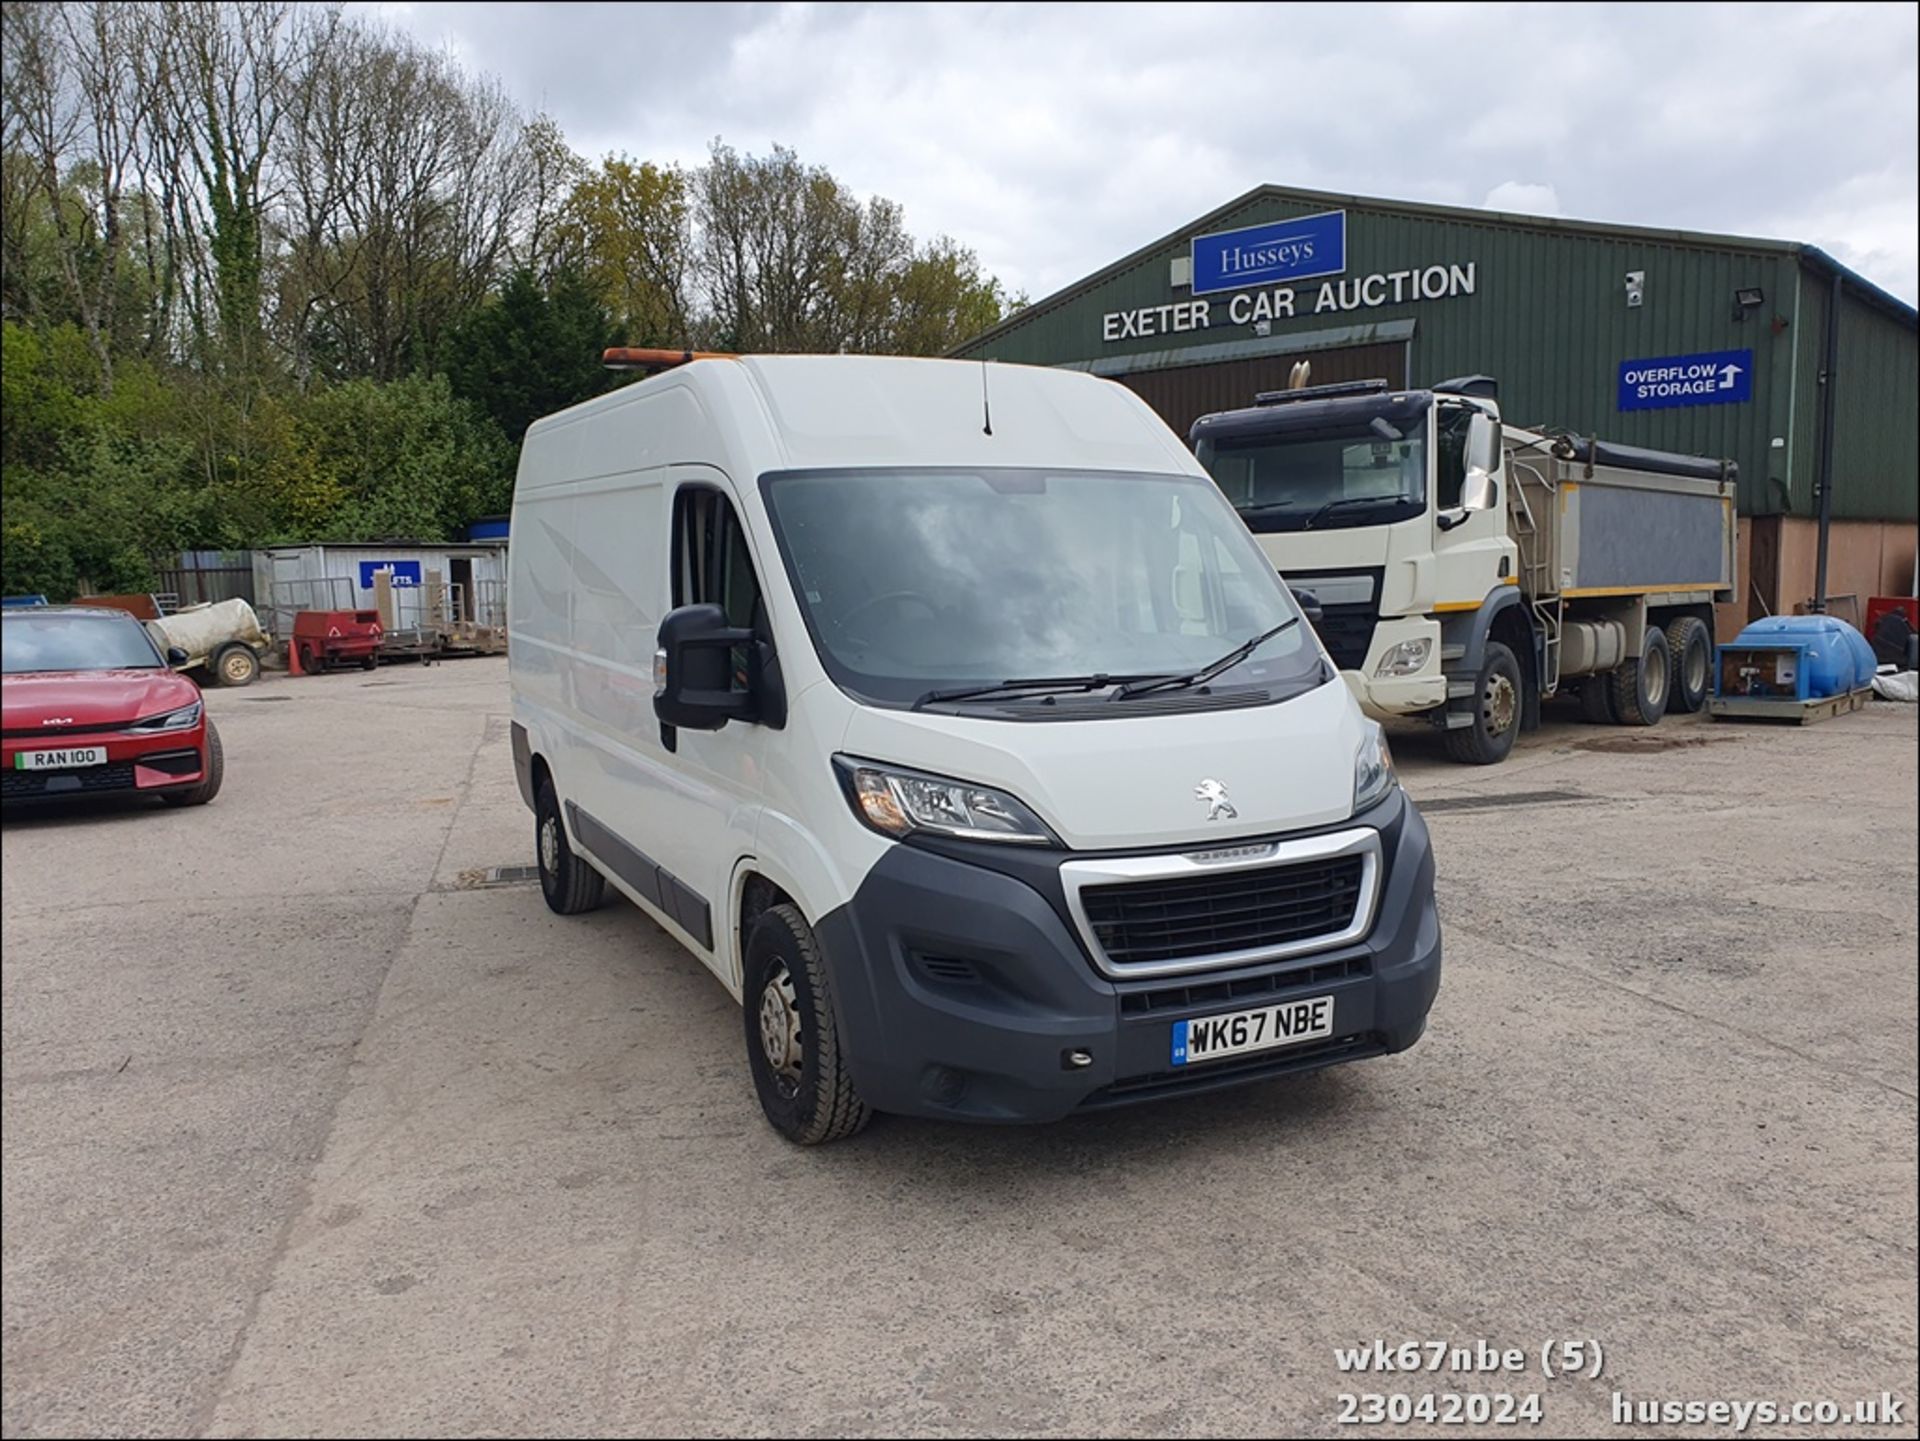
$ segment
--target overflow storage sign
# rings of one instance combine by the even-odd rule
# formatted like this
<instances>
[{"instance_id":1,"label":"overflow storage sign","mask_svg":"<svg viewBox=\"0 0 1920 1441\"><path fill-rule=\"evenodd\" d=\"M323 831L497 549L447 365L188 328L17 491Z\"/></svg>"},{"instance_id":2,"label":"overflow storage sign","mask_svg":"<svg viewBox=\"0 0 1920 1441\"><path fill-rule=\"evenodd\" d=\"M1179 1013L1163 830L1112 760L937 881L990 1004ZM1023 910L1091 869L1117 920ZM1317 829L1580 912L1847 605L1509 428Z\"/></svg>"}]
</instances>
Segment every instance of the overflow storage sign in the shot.
<instances>
[{"instance_id":1,"label":"overflow storage sign","mask_svg":"<svg viewBox=\"0 0 1920 1441\"><path fill-rule=\"evenodd\" d=\"M1626 411L1750 402L1752 396L1752 350L1740 350L1625 361L1619 367L1617 409Z\"/></svg>"}]
</instances>

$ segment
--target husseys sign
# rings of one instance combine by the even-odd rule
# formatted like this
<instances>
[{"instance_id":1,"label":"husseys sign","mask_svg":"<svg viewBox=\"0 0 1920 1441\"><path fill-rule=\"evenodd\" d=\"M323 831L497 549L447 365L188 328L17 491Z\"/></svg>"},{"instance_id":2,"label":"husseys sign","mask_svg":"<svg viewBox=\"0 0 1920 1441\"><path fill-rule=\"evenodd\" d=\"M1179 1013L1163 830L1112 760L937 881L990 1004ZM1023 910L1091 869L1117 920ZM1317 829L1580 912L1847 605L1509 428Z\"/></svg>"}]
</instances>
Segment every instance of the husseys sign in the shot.
<instances>
[{"instance_id":1,"label":"husseys sign","mask_svg":"<svg viewBox=\"0 0 1920 1441\"><path fill-rule=\"evenodd\" d=\"M1473 295L1477 285L1477 262L1434 264L1346 277L1346 215L1343 211L1194 237L1190 243L1191 289L1194 299L1107 313L1102 316L1102 339L1106 342L1204 330L1220 325L1243 325Z\"/></svg>"}]
</instances>

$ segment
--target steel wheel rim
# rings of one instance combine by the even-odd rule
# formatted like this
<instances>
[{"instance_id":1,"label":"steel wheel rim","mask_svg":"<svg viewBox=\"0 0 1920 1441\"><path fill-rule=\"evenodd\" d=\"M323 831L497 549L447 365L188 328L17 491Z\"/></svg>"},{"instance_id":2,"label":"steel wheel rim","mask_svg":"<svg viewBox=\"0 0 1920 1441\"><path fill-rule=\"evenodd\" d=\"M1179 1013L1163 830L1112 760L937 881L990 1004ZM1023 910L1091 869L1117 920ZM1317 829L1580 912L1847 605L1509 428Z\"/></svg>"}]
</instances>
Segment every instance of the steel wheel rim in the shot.
<instances>
[{"instance_id":1,"label":"steel wheel rim","mask_svg":"<svg viewBox=\"0 0 1920 1441\"><path fill-rule=\"evenodd\" d=\"M784 1097L797 1095L800 1088L804 1057L797 995L791 975L785 963L778 961L762 988L759 1006L759 1028L763 1054L772 1073L775 1085Z\"/></svg>"},{"instance_id":2,"label":"steel wheel rim","mask_svg":"<svg viewBox=\"0 0 1920 1441\"><path fill-rule=\"evenodd\" d=\"M1685 680L1688 691L1693 694L1699 694L1705 691L1707 680L1707 659L1704 646L1690 645L1687 652L1685 667Z\"/></svg>"},{"instance_id":3,"label":"steel wheel rim","mask_svg":"<svg viewBox=\"0 0 1920 1441\"><path fill-rule=\"evenodd\" d=\"M1517 715L1517 694L1512 682L1506 675L1494 674L1489 680L1483 706L1483 716L1492 735L1504 734L1512 725Z\"/></svg>"},{"instance_id":4,"label":"steel wheel rim","mask_svg":"<svg viewBox=\"0 0 1920 1441\"><path fill-rule=\"evenodd\" d=\"M1664 700L1668 682L1668 669L1666 665L1654 663L1658 660L1657 653L1650 650L1643 662L1643 670L1647 704L1650 709L1658 708Z\"/></svg>"},{"instance_id":5,"label":"steel wheel rim","mask_svg":"<svg viewBox=\"0 0 1920 1441\"><path fill-rule=\"evenodd\" d=\"M226 677L232 681L238 681L248 674L249 667L247 661L242 657L236 655L228 657L223 666Z\"/></svg>"},{"instance_id":6,"label":"steel wheel rim","mask_svg":"<svg viewBox=\"0 0 1920 1441\"><path fill-rule=\"evenodd\" d=\"M542 869L550 876L557 876L559 853L559 839L557 818L549 815L541 823L539 837L539 852Z\"/></svg>"}]
</instances>

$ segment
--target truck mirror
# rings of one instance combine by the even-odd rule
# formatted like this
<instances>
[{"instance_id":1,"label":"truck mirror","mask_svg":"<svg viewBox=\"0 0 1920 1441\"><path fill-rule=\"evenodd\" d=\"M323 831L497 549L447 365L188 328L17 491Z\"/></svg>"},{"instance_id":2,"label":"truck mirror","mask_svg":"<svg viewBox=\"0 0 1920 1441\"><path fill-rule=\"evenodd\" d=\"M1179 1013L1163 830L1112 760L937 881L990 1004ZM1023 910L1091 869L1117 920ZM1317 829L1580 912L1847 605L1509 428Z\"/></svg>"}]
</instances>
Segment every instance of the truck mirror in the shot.
<instances>
[{"instance_id":1,"label":"truck mirror","mask_svg":"<svg viewBox=\"0 0 1920 1441\"><path fill-rule=\"evenodd\" d=\"M1499 428L1494 420L1483 413L1476 413L1470 418L1465 455L1466 473L1461 495L1461 507L1470 512L1490 509L1497 503L1498 495L1493 476L1498 464Z\"/></svg>"},{"instance_id":2,"label":"truck mirror","mask_svg":"<svg viewBox=\"0 0 1920 1441\"><path fill-rule=\"evenodd\" d=\"M185 649L177 645L167 647L165 657L170 667L178 667L186 665L191 659L189 652Z\"/></svg>"},{"instance_id":3,"label":"truck mirror","mask_svg":"<svg viewBox=\"0 0 1920 1441\"><path fill-rule=\"evenodd\" d=\"M729 627L720 605L695 603L672 610L660 623L655 661L655 713L666 725L695 730L718 730L730 720L752 721L758 718L756 699L760 650L750 629ZM737 657L744 657L745 686L736 688Z\"/></svg>"}]
</instances>

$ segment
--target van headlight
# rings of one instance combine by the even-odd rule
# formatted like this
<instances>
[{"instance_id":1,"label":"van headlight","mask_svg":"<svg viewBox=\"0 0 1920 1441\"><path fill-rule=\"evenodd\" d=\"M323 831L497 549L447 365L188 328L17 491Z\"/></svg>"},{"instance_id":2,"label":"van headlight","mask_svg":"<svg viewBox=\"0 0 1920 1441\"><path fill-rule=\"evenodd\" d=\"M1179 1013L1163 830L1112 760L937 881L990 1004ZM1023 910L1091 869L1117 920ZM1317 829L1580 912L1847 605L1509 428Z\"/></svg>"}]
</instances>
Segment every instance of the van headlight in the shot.
<instances>
[{"instance_id":1,"label":"van headlight","mask_svg":"<svg viewBox=\"0 0 1920 1441\"><path fill-rule=\"evenodd\" d=\"M163 732L188 729L200 722L203 709L202 701L195 701L189 705L170 712L141 720L132 724L128 729L145 732Z\"/></svg>"},{"instance_id":2,"label":"van headlight","mask_svg":"<svg viewBox=\"0 0 1920 1441\"><path fill-rule=\"evenodd\" d=\"M918 831L974 840L1035 844L1051 844L1055 839L1044 823L1022 802L1003 791L976 784L836 756L835 764L857 816L870 828L895 839Z\"/></svg>"},{"instance_id":3,"label":"van headlight","mask_svg":"<svg viewBox=\"0 0 1920 1441\"><path fill-rule=\"evenodd\" d=\"M1353 809L1356 813L1381 799L1397 782L1389 746L1383 731L1377 723L1368 722L1366 733L1356 756L1354 774Z\"/></svg>"},{"instance_id":4,"label":"van headlight","mask_svg":"<svg viewBox=\"0 0 1920 1441\"><path fill-rule=\"evenodd\" d=\"M1377 663L1374 674L1377 679L1415 674L1425 667L1432 650L1432 640L1428 636L1399 642L1388 649Z\"/></svg>"}]
</instances>

